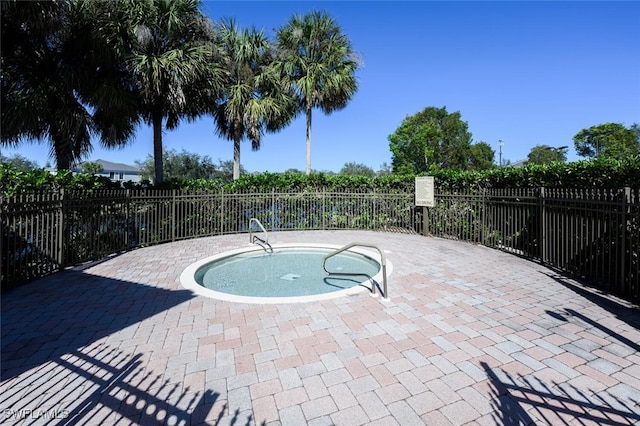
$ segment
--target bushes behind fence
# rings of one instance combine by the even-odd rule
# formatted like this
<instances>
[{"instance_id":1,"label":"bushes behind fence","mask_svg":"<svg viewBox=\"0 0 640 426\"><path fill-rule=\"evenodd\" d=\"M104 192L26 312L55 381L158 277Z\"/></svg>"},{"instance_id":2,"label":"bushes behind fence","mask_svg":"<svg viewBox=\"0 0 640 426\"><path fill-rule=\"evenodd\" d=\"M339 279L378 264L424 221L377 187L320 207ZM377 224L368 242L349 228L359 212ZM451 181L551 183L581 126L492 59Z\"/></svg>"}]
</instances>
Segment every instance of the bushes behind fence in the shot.
<instances>
[{"instance_id":1,"label":"bushes behind fence","mask_svg":"<svg viewBox=\"0 0 640 426\"><path fill-rule=\"evenodd\" d=\"M274 173L246 174L236 181L228 183L218 180L171 180L158 185L145 181L138 183L126 182L122 184L100 176L92 176L62 171L53 174L43 169L24 172L8 164L0 164L0 196L10 196L21 191L39 189L65 189L69 190L90 189L155 189L224 190L228 192L249 191L296 191L311 192L321 190L347 190L357 192L383 190L413 191L414 175L393 175L370 178L362 176L331 175L324 173L314 173L307 175L300 173ZM552 163L545 165L527 165L523 167L505 167L482 171L439 170L429 173L435 177L437 189L446 190L493 188L533 188L537 187L558 188L640 188L640 156L633 156L621 160L605 159L586 160L568 163Z\"/></svg>"}]
</instances>

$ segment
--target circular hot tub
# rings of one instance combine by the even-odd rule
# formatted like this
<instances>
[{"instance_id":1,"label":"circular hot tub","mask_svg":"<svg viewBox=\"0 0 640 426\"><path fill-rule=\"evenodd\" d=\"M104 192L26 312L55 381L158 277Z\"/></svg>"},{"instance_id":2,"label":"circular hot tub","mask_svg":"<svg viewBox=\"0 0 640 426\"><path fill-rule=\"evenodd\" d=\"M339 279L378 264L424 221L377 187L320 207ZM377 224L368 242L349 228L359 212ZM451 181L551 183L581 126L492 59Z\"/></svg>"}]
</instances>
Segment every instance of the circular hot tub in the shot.
<instances>
[{"instance_id":1,"label":"circular hot tub","mask_svg":"<svg viewBox=\"0 0 640 426\"><path fill-rule=\"evenodd\" d=\"M374 286L382 282L381 262L378 254L355 248L341 252L326 259L325 268L332 273L327 273L323 267L324 257L338 250L338 246L322 244L282 244L273 246L273 252L254 245L247 248L230 251L213 256L194 263L185 269L180 278L182 285L198 294L221 300L248 303L298 303L351 295L364 291L372 292ZM387 275L391 270L389 262L387 262Z\"/></svg>"}]
</instances>

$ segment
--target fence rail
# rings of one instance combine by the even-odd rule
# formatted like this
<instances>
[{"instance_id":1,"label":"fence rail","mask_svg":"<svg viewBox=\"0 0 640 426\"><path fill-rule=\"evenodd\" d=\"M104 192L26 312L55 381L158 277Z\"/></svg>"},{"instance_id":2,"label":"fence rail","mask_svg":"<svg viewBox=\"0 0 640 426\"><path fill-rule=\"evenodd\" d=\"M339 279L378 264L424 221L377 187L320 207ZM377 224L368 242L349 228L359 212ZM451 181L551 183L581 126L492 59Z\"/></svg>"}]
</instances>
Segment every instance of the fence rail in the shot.
<instances>
[{"instance_id":1,"label":"fence rail","mask_svg":"<svg viewBox=\"0 0 640 426\"><path fill-rule=\"evenodd\" d=\"M0 273L4 290L60 269L138 247L198 237L246 232L250 219L255 216L269 231L355 229L420 233L481 244L535 260L575 275L591 285L635 301L639 301L640 191L627 188L619 190L589 190L534 188L482 190L471 192L437 192L435 208L415 208L413 192L260 192L230 193L222 192L105 190L101 191L68 191L23 193L10 198L0 198L0 208L2 232Z\"/></svg>"},{"instance_id":2,"label":"fence rail","mask_svg":"<svg viewBox=\"0 0 640 426\"><path fill-rule=\"evenodd\" d=\"M562 189L536 188L532 189L500 189L453 193L436 193L436 206L426 210L423 233L481 244L544 263L582 279L591 286L613 293L634 301L640 301L640 190L627 188L617 190L603 189Z\"/></svg>"}]
</instances>

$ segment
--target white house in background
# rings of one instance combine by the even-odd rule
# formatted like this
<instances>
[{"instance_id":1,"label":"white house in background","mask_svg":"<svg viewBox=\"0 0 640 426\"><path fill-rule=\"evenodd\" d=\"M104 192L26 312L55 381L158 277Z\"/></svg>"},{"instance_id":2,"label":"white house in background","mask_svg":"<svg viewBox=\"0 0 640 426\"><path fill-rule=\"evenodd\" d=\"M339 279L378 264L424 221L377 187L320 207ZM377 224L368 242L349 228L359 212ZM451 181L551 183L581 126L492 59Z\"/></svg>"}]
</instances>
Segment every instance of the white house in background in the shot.
<instances>
[{"instance_id":1,"label":"white house in background","mask_svg":"<svg viewBox=\"0 0 640 426\"><path fill-rule=\"evenodd\" d=\"M95 175L107 177L113 181L118 182L132 181L133 182L141 182L141 177L140 170L138 167L120 163L115 163L100 159L92 161L86 161L92 163L97 163L102 166L103 170ZM71 168L71 172L78 173L82 172L82 171L83 162Z\"/></svg>"}]
</instances>

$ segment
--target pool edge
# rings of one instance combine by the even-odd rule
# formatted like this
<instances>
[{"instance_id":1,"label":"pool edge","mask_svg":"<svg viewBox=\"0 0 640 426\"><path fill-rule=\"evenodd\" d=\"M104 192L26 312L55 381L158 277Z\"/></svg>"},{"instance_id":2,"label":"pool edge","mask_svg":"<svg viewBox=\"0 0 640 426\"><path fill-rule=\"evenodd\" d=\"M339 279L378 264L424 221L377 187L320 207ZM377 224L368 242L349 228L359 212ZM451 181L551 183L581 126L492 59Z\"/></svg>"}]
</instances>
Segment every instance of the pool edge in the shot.
<instances>
[{"instance_id":1,"label":"pool edge","mask_svg":"<svg viewBox=\"0 0 640 426\"><path fill-rule=\"evenodd\" d=\"M216 300L238 303L255 304L270 304L307 303L357 295L366 291L372 296L376 296L378 292L373 293L372 288L375 283L381 284L383 275L382 268L374 277L370 278L355 286L345 289L332 292L313 295L300 296L268 297L243 296L220 292L203 287L195 281L195 274L197 270L208 263L231 256L252 251L262 251L263 249L253 244L248 243L246 247L227 251L196 261L185 268L179 278L182 286L197 295ZM321 248L340 249L341 245L321 243L282 243L273 244L273 248ZM354 247L350 251L362 254L381 263L381 256L375 252ZM387 258L386 267L387 276L391 274L393 267L391 263Z\"/></svg>"}]
</instances>

